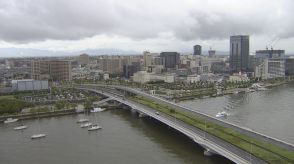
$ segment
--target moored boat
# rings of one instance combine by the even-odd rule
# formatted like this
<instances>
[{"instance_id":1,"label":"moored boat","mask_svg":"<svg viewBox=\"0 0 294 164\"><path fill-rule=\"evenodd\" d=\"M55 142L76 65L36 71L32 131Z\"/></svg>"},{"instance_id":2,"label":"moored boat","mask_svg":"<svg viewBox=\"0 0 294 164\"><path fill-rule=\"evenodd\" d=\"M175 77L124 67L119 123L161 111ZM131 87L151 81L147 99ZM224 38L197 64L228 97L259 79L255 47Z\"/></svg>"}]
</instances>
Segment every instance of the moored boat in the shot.
<instances>
[{"instance_id":1,"label":"moored boat","mask_svg":"<svg viewBox=\"0 0 294 164\"><path fill-rule=\"evenodd\" d=\"M91 126L92 124L93 123L88 123L90 122L83 124L79 127L84 128Z\"/></svg>"},{"instance_id":2,"label":"moored boat","mask_svg":"<svg viewBox=\"0 0 294 164\"><path fill-rule=\"evenodd\" d=\"M78 123L82 123L87 122L90 120L88 119L80 119L76 122Z\"/></svg>"},{"instance_id":3,"label":"moored boat","mask_svg":"<svg viewBox=\"0 0 294 164\"><path fill-rule=\"evenodd\" d=\"M23 125L21 126L15 127L14 130L20 130L27 129L27 126Z\"/></svg>"},{"instance_id":4,"label":"moored boat","mask_svg":"<svg viewBox=\"0 0 294 164\"><path fill-rule=\"evenodd\" d=\"M31 139L35 139L42 138L46 137L46 134L35 134L31 136Z\"/></svg>"},{"instance_id":5,"label":"moored boat","mask_svg":"<svg viewBox=\"0 0 294 164\"><path fill-rule=\"evenodd\" d=\"M93 131L101 129L101 127L97 125L91 125L90 129L89 127L88 130L89 131Z\"/></svg>"},{"instance_id":6,"label":"moored boat","mask_svg":"<svg viewBox=\"0 0 294 164\"><path fill-rule=\"evenodd\" d=\"M18 121L18 119L8 118L3 122L6 123L12 123Z\"/></svg>"}]
</instances>

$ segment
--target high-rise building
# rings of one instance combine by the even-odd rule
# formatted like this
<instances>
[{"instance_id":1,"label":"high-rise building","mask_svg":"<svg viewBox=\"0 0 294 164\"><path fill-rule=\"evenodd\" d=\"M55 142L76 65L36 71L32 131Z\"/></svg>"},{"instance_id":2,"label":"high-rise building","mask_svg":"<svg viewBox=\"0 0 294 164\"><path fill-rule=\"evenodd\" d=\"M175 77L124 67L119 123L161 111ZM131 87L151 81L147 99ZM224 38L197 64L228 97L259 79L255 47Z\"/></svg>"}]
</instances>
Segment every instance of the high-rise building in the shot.
<instances>
[{"instance_id":1,"label":"high-rise building","mask_svg":"<svg viewBox=\"0 0 294 164\"><path fill-rule=\"evenodd\" d=\"M284 58L285 56L285 50L277 50L271 49L267 49L265 50L257 50L255 55L256 61L258 64L262 63L265 59L272 58Z\"/></svg>"},{"instance_id":2,"label":"high-rise building","mask_svg":"<svg viewBox=\"0 0 294 164\"><path fill-rule=\"evenodd\" d=\"M31 77L36 80L46 80L50 79L56 81L68 81L72 79L71 72L71 61L65 60L33 60L31 63Z\"/></svg>"},{"instance_id":3,"label":"high-rise building","mask_svg":"<svg viewBox=\"0 0 294 164\"><path fill-rule=\"evenodd\" d=\"M201 55L202 53L202 47L200 45L196 45L193 47L194 51L193 55Z\"/></svg>"},{"instance_id":4,"label":"high-rise building","mask_svg":"<svg viewBox=\"0 0 294 164\"><path fill-rule=\"evenodd\" d=\"M161 54L160 52L161 63L164 67L169 69L173 69L177 68L177 67L180 63L180 54L176 52L162 52Z\"/></svg>"},{"instance_id":5,"label":"high-rise building","mask_svg":"<svg viewBox=\"0 0 294 164\"><path fill-rule=\"evenodd\" d=\"M215 50L211 50L211 48L208 52L210 58L211 57L215 56L216 52Z\"/></svg>"},{"instance_id":6,"label":"high-rise building","mask_svg":"<svg viewBox=\"0 0 294 164\"><path fill-rule=\"evenodd\" d=\"M235 36L231 36L230 39L230 68L232 72L248 71L249 59L249 36L247 35L237 35Z\"/></svg>"},{"instance_id":7,"label":"high-rise building","mask_svg":"<svg viewBox=\"0 0 294 164\"><path fill-rule=\"evenodd\" d=\"M133 62L131 65L127 64L123 65L123 76L126 78L131 78L129 77L133 76L133 74L139 71L140 71L140 63L138 62Z\"/></svg>"},{"instance_id":8,"label":"high-rise building","mask_svg":"<svg viewBox=\"0 0 294 164\"><path fill-rule=\"evenodd\" d=\"M79 57L78 62L79 60L79 64L83 65L87 65L89 62L89 55L87 54L81 54Z\"/></svg>"},{"instance_id":9,"label":"high-rise building","mask_svg":"<svg viewBox=\"0 0 294 164\"><path fill-rule=\"evenodd\" d=\"M143 53L144 67L147 67L152 65L152 56L150 52L146 51L143 52Z\"/></svg>"}]
</instances>

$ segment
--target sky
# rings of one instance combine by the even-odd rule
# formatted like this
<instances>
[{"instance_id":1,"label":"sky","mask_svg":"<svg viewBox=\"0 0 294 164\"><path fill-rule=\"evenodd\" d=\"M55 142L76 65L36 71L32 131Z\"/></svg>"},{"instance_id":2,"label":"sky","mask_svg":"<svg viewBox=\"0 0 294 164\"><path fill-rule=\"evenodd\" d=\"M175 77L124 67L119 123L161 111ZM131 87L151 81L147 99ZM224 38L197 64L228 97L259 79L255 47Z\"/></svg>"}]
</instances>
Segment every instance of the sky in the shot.
<instances>
[{"instance_id":1,"label":"sky","mask_svg":"<svg viewBox=\"0 0 294 164\"><path fill-rule=\"evenodd\" d=\"M169 51L192 52L192 45L199 44L203 46L203 50L207 50L211 47L218 51L229 51L229 37L232 35L250 35L250 51L254 51L258 49L263 49L268 45L274 43L274 48L279 49L284 49L288 52L294 52L294 48L292 44L294 40L294 1L292 0L0 0L0 48L33 48L46 50L71 52L86 49L92 49L113 48L141 52L147 50L153 52Z\"/></svg>"}]
</instances>

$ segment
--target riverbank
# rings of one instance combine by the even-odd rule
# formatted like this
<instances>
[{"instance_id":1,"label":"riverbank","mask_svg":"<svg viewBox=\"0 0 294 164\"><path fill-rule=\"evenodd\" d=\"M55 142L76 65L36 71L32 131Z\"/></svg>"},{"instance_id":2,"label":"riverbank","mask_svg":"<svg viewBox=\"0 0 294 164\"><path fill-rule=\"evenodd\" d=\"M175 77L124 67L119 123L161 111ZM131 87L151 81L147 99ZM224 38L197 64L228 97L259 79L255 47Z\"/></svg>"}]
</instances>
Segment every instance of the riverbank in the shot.
<instances>
[{"instance_id":1,"label":"riverbank","mask_svg":"<svg viewBox=\"0 0 294 164\"><path fill-rule=\"evenodd\" d=\"M68 110L53 111L47 112L39 112L26 114L22 114L10 115L0 116L0 122L4 122L7 118L16 118L20 120L24 120L40 118L51 117L66 115L75 114L79 114L74 110L76 109L70 109Z\"/></svg>"},{"instance_id":2,"label":"riverbank","mask_svg":"<svg viewBox=\"0 0 294 164\"><path fill-rule=\"evenodd\" d=\"M68 115L80 114L82 112L76 112L76 109L68 109L66 110L53 111L45 112L38 112L23 114L5 115L0 116L0 123L2 123L8 118L16 118L20 120L25 120L41 118L52 117L54 117ZM112 109L115 109L119 107L109 106L103 106L103 107L105 110L104 111Z\"/></svg>"},{"instance_id":3,"label":"riverbank","mask_svg":"<svg viewBox=\"0 0 294 164\"><path fill-rule=\"evenodd\" d=\"M285 149L277 145L272 144L263 140L260 140L241 133L235 130L221 126L211 122L209 122L199 117L183 111L163 105L164 104L159 104L151 100L145 98L141 96L130 97L130 99L136 102L154 109L171 116L186 123L213 135L222 139L246 151L251 154L264 160L270 163L289 163L293 162L294 158L293 152Z\"/></svg>"}]
</instances>

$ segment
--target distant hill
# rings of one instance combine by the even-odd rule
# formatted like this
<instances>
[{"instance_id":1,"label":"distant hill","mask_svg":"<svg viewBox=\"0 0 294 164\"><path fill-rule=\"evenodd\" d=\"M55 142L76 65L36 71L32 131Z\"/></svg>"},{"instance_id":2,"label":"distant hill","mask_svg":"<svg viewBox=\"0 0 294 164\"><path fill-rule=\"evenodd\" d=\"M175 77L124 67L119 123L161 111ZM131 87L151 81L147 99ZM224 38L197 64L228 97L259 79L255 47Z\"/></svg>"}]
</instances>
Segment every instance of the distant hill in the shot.
<instances>
[{"instance_id":1,"label":"distant hill","mask_svg":"<svg viewBox=\"0 0 294 164\"><path fill-rule=\"evenodd\" d=\"M44 50L28 48L0 48L0 57L33 57L37 56L41 57L52 56L75 56L79 55L83 53L86 53L90 55L114 55L141 54L141 52L132 51L128 51L117 49L88 49L80 51L69 52L63 51L56 51Z\"/></svg>"}]
</instances>

